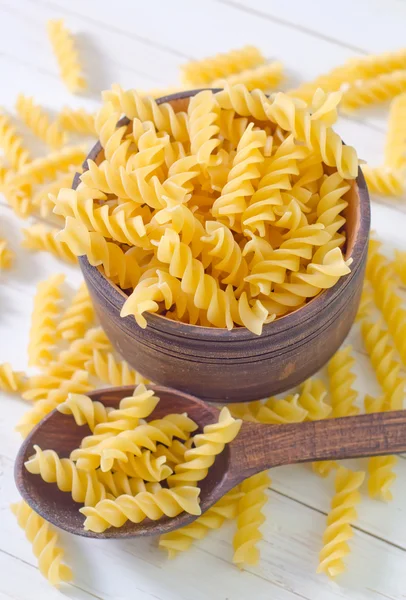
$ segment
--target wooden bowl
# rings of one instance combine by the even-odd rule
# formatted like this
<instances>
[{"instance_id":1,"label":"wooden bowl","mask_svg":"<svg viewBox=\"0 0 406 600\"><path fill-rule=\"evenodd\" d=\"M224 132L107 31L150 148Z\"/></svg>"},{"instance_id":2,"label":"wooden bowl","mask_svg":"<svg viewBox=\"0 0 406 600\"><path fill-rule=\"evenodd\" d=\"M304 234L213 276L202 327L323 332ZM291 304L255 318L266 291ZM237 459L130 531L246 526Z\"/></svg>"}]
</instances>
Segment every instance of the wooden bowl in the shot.
<instances>
[{"instance_id":1,"label":"wooden bowl","mask_svg":"<svg viewBox=\"0 0 406 600\"><path fill-rule=\"evenodd\" d=\"M113 345L126 361L140 373L155 383L180 390L210 401L235 402L255 400L285 391L299 384L319 370L333 355L345 339L355 318L361 294L365 268L370 224L370 202L365 180L361 170L348 193L346 258L352 257L351 273L340 279L336 285L311 300L303 307L264 326L262 336L255 335L245 328L223 329L191 325L173 321L159 315L145 313L148 325L146 329L139 328L133 317L120 318L120 311L127 297L125 293L109 281L99 269L91 266L85 256L80 258L80 265L101 324ZM185 110L191 96L200 90L194 90L160 98L157 103L170 102L176 111ZM86 158L101 162L102 153L101 145L97 143ZM76 176L73 187L78 185L80 177ZM126 118L119 123L129 123ZM87 160L83 166L87 170Z\"/></svg>"}]
</instances>

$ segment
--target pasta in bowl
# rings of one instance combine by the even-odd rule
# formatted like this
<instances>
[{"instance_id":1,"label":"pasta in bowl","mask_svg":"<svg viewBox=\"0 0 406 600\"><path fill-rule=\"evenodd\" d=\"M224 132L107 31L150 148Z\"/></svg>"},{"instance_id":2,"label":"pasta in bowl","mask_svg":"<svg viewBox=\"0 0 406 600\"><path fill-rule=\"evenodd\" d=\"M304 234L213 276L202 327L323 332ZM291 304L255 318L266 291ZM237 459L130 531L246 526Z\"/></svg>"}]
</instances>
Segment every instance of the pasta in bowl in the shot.
<instances>
[{"instance_id":1,"label":"pasta in bowl","mask_svg":"<svg viewBox=\"0 0 406 600\"><path fill-rule=\"evenodd\" d=\"M249 91L241 84L220 90L195 90L154 100L117 87L104 94L106 102L94 121L100 141L92 150L84 166L85 172L75 178L73 190L62 189L55 200L55 213L65 216L66 224L59 237L80 260L80 264L103 328L122 356L146 378L212 400L245 401L284 391L312 375L332 356L347 334L355 316L362 287L370 220L368 192L353 148L344 145L332 128L340 95L317 91L310 105L280 93L269 99L260 90Z\"/></svg>"}]
</instances>

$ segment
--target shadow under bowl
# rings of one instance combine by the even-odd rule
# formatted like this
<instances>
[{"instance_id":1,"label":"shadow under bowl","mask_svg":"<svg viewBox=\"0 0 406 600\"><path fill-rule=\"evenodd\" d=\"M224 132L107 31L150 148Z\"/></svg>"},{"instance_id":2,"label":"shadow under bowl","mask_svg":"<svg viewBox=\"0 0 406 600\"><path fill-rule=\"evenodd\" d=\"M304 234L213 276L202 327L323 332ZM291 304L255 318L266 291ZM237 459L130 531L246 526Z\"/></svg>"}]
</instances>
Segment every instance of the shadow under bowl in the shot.
<instances>
[{"instance_id":1,"label":"shadow under bowl","mask_svg":"<svg viewBox=\"0 0 406 600\"><path fill-rule=\"evenodd\" d=\"M319 370L333 355L345 339L354 321L360 300L366 263L370 225L370 205L368 191L361 169L346 196L348 203L346 211L346 258L352 258L351 273L339 280L337 284L312 299L303 307L264 326L262 335L258 336L243 327L231 330L198 326L177 322L155 314L145 314L148 325L146 329L140 328L133 317L120 318L121 308L127 298L126 293L110 282L98 268L91 266L86 257L80 257L80 265L100 322L113 345L125 360L140 373L155 383L180 390L208 401L231 402L251 401L283 392L299 384ZM200 90L194 90L160 98L157 103L170 102L176 112L185 110L190 97ZM98 142L87 157L99 163L104 152ZM80 183L77 175L73 188ZM129 123L126 118L119 123Z\"/></svg>"}]
</instances>

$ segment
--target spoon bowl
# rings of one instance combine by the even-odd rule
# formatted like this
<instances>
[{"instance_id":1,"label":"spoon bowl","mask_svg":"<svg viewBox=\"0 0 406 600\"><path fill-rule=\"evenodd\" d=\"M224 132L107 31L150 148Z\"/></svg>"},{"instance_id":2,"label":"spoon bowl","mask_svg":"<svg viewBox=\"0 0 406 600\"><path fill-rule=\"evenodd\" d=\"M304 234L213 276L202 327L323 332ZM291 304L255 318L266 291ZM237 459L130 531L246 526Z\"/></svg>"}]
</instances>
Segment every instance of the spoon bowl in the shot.
<instances>
[{"instance_id":1,"label":"spoon bowl","mask_svg":"<svg viewBox=\"0 0 406 600\"><path fill-rule=\"evenodd\" d=\"M232 488L249 476L275 466L321 460L332 460L406 452L406 410L358 416L282 425L265 425L257 423L244 422L236 439L217 457L206 478L200 482L200 506L203 513ZM46 483L40 476L29 473L23 464L34 454L33 446L38 445L43 449L54 449L61 458L69 456L70 452L79 446L82 438L91 433L87 426L77 426L72 416L54 410L37 425L23 443L18 453L15 464L15 481L21 496L39 515L54 525L76 535L101 539L112 538L123 538L162 534L186 525L198 517L184 512L173 518L164 516L157 521L146 519L137 525L129 521L121 528L112 527L101 533L83 530L84 517L79 513L80 504L73 501L70 494L59 490L55 484ZM187 413L199 426L200 431L204 426L218 421L219 409L187 394L164 387L150 385L160 400L150 418L161 418L170 413ZM98 401L107 406L117 408L121 399L133 393L133 385L94 391L88 394L93 401Z\"/></svg>"}]
</instances>

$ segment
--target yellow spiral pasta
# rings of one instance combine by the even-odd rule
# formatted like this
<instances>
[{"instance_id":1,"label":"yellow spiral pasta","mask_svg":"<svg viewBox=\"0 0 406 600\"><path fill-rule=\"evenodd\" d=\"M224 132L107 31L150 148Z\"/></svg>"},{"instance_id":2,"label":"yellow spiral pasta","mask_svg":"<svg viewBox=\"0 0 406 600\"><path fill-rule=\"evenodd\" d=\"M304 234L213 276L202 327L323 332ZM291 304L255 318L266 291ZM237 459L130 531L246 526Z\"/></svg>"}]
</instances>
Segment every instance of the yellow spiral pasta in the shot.
<instances>
[{"instance_id":1,"label":"yellow spiral pasta","mask_svg":"<svg viewBox=\"0 0 406 600\"><path fill-rule=\"evenodd\" d=\"M184 511L193 515L201 515L198 499L200 489L192 486L180 486L169 489L159 487L153 492L141 492L135 496L123 495L113 500L103 500L94 507L85 507L79 510L86 517L84 529L101 533L111 526L122 527L128 519L134 523L139 523L145 519L158 520L164 515L174 517Z\"/></svg>"},{"instance_id":2,"label":"yellow spiral pasta","mask_svg":"<svg viewBox=\"0 0 406 600\"><path fill-rule=\"evenodd\" d=\"M139 267L134 253L130 250L125 252L117 245L107 241L100 233L94 232L88 232L85 225L80 221L71 217L67 217L66 221L65 228L56 235L57 242L64 242L75 256L81 256L86 255L91 265L96 266L103 265L106 275L114 281L118 281L121 287L124 289L135 286L139 277Z\"/></svg>"},{"instance_id":3,"label":"yellow spiral pasta","mask_svg":"<svg viewBox=\"0 0 406 600\"><path fill-rule=\"evenodd\" d=\"M329 417L332 411L332 407L325 401L327 398L327 390L323 382L319 379L307 379L301 387L301 392L298 401L299 405L307 411L306 420L314 421L315 420L321 420Z\"/></svg>"},{"instance_id":4,"label":"yellow spiral pasta","mask_svg":"<svg viewBox=\"0 0 406 600\"><path fill-rule=\"evenodd\" d=\"M356 376L352 371L355 361L352 355L352 346L346 346L338 351L328 363L328 372L332 413L332 417L338 417L353 416L359 414L359 409L356 404L358 393L352 386L356 380Z\"/></svg>"},{"instance_id":5,"label":"yellow spiral pasta","mask_svg":"<svg viewBox=\"0 0 406 600\"><path fill-rule=\"evenodd\" d=\"M240 490L243 495L238 504L237 515L237 530L233 539L233 547L234 549L233 562L242 568L245 565L254 565L258 563L259 559L259 551L256 545L263 537L260 531L260 526L265 522L265 516L261 511L267 501L267 496L264 491L271 486L271 480L266 470L249 478L242 482L240 486Z\"/></svg>"},{"instance_id":6,"label":"yellow spiral pasta","mask_svg":"<svg viewBox=\"0 0 406 600\"><path fill-rule=\"evenodd\" d=\"M220 274L222 284L231 284L236 287L239 286L248 272L248 267L246 261L242 255L241 248L235 240L232 231L224 224L217 221L206 221L205 225L206 235L201 238L209 249L208 254L212 259L213 269Z\"/></svg>"},{"instance_id":7,"label":"yellow spiral pasta","mask_svg":"<svg viewBox=\"0 0 406 600\"><path fill-rule=\"evenodd\" d=\"M159 546L168 551L168 558L172 559L180 552L188 550L196 540L201 540L207 536L211 530L219 529L226 520L234 519L237 515L238 505L242 493L236 488L229 492L204 513L193 522L174 531L161 535L159 539Z\"/></svg>"},{"instance_id":8,"label":"yellow spiral pasta","mask_svg":"<svg viewBox=\"0 0 406 600\"><path fill-rule=\"evenodd\" d=\"M392 101L390 106L388 130L385 147L385 165L395 170L404 168L406 164L406 92L395 97Z\"/></svg>"},{"instance_id":9,"label":"yellow spiral pasta","mask_svg":"<svg viewBox=\"0 0 406 600\"><path fill-rule=\"evenodd\" d=\"M322 119L312 119L309 111L306 106L298 105L296 100L282 93L277 93L272 103L268 103L265 109L268 118L286 131L292 132L296 140L303 142L316 153L320 153L323 162L330 167L336 167L339 174L345 179L354 179L358 173L358 160L355 150L350 146L344 146L340 137L332 128L326 125Z\"/></svg>"},{"instance_id":10,"label":"yellow spiral pasta","mask_svg":"<svg viewBox=\"0 0 406 600\"><path fill-rule=\"evenodd\" d=\"M259 422L269 424L283 424L303 421L308 417L308 412L299 402L299 394L293 394L282 399L278 399L273 397L269 398L265 403L260 406L256 413L255 417Z\"/></svg>"},{"instance_id":11,"label":"yellow spiral pasta","mask_svg":"<svg viewBox=\"0 0 406 600\"><path fill-rule=\"evenodd\" d=\"M25 530L26 537L32 545L34 555L38 560L39 569L42 575L49 580L51 584L57 586L64 581L70 581L72 578L72 572L63 562L63 550L57 546L58 536L55 530L41 517L32 510L23 500L19 502L11 505L11 509L15 516L20 527Z\"/></svg>"},{"instance_id":12,"label":"yellow spiral pasta","mask_svg":"<svg viewBox=\"0 0 406 600\"><path fill-rule=\"evenodd\" d=\"M48 483L56 483L58 488L64 492L70 492L74 501L83 503L87 506L94 506L101 500L106 499L106 490L104 485L100 482L96 471L88 472L82 471L78 469L73 461L68 458L60 458L54 450L43 450L37 445L33 445L35 454L28 459L25 463L25 468L32 474L40 475L43 480Z\"/></svg>"},{"instance_id":13,"label":"yellow spiral pasta","mask_svg":"<svg viewBox=\"0 0 406 600\"><path fill-rule=\"evenodd\" d=\"M157 484L145 483L142 479L135 477L129 477L121 471L111 472L113 471L105 472L98 470L96 472L99 482L104 485L107 493L114 498L126 494L133 496L141 492L149 491L151 487Z\"/></svg>"},{"instance_id":14,"label":"yellow spiral pasta","mask_svg":"<svg viewBox=\"0 0 406 600\"><path fill-rule=\"evenodd\" d=\"M326 573L329 577L333 578L342 573L345 569L344 557L350 552L350 548L347 542L353 535L351 524L357 519L356 505L362 500L358 490L364 480L365 476L365 472L354 472L341 466L337 472L335 483L335 488L336 492L331 504L331 510L327 517L327 526L323 536L323 548L320 553L319 558L319 565L317 569L318 573L322 572Z\"/></svg>"},{"instance_id":15,"label":"yellow spiral pasta","mask_svg":"<svg viewBox=\"0 0 406 600\"><path fill-rule=\"evenodd\" d=\"M184 462L184 456L186 451L191 448L193 442L193 438L191 437L183 443L179 440L174 439L169 447L164 446L161 444L158 445L156 450L153 455L157 457L161 456L165 456L167 463L172 469L178 464Z\"/></svg>"},{"instance_id":16,"label":"yellow spiral pasta","mask_svg":"<svg viewBox=\"0 0 406 600\"><path fill-rule=\"evenodd\" d=\"M78 371L68 380L64 380L61 384L58 389L53 389L44 395L43 399L39 399L31 410L27 411L23 416L16 427L16 431L20 432L24 439L36 425L48 414L57 407L57 405L65 401L69 393L78 393L80 394L88 392L92 387L88 381L88 374L83 371Z\"/></svg>"},{"instance_id":17,"label":"yellow spiral pasta","mask_svg":"<svg viewBox=\"0 0 406 600\"><path fill-rule=\"evenodd\" d=\"M141 383L148 383L148 380L130 367L126 361L118 361L111 352L106 351L94 350L92 359L85 365L90 374L94 375L104 383L110 384L114 386L133 385L137 385Z\"/></svg>"},{"instance_id":18,"label":"yellow spiral pasta","mask_svg":"<svg viewBox=\"0 0 406 600\"><path fill-rule=\"evenodd\" d=\"M400 375L401 365L395 357L395 350L391 344L388 333L383 327L382 321L374 322L364 320L361 324L361 330L365 346L378 380L384 392L392 398L395 404L395 398L399 399L399 409L403 407L403 401L406 385L406 379Z\"/></svg>"},{"instance_id":19,"label":"yellow spiral pasta","mask_svg":"<svg viewBox=\"0 0 406 600\"><path fill-rule=\"evenodd\" d=\"M301 84L300 86L286 92L291 96L303 100L309 104L319 88L327 92L334 92L340 89L343 84L352 82L359 78L355 66L348 61L347 60L344 64L332 69L328 72L317 77L312 81Z\"/></svg>"},{"instance_id":20,"label":"yellow spiral pasta","mask_svg":"<svg viewBox=\"0 0 406 600\"><path fill-rule=\"evenodd\" d=\"M28 349L29 365L41 365L48 364L54 356L56 342L58 337L57 330L57 324L60 314L60 305L62 297L60 289L65 279L64 275L58 274L38 284L34 302Z\"/></svg>"},{"instance_id":21,"label":"yellow spiral pasta","mask_svg":"<svg viewBox=\"0 0 406 600\"><path fill-rule=\"evenodd\" d=\"M65 242L59 240L55 237L59 230L58 228L54 228L40 223L37 223L21 230L24 236L21 246L31 251L45 251L50 253L67 263L77 263L77 256L73 254L68 246Z\"/></svg>"},{"instance_id":22,"label":"yellow spiral pasta","mask_svg":"<svg viewBox=\"0 0 406 600\"><path fill-rule=\"evenodd\" d=\"M188 126L190 138L191 149L191 153L196 155L199 164L208 165L214 164L216 159L213 155L214 151L221 143L219 139L215 137L219 131L219 127L217 123L218 118L219 108L214 96L211 91L207 90L198 93L190 99L188 107L188 115L189 121Z\"/></svg>"},{"instance_id":23,"label":"yellow spiral pasta","mask_svg":"<svg viewBox=\"0 0 406 600\"><path fill-rule=\"evenodd\" d=\"M155 123L157 130L169 133L176 141L185 142L189 140L187 125L187 115L183 112L175 112L170 104L166 103L158 105L154 99L150 97L143 97L135 90L129 90L125 91L117 84L112 87L112 90L103 93L103 99L108 102L112 102L114 107L130 119L138 119L143 122L150 121Z\"/></svg>"},{"instance_id":24,"label":"yellow spiral pasta","mask_svg":"<svg viewBox=\"0 0 406 600\"><path fill-rule=\"evenodd\" d=\"M0 270L7 270L11 268L13 264L15 256L14 253L10 249L6 240L0 238Z\"/></svg>"},{"instance_id":25,"label":"yellow spiral pasta","mask_svg":"<svg viewBox=\"0 0 406 600\"><path fill-rule=\"evenodd\" d=\"M262 152L265 146L266 140L266 135L264 131L252 129L254 126L252 122L247 127L240 140L237 147L237 152L233 160L232 167L228 175L227 182L222 191L220 197L215 200L212 207L212 213L215 217L228 220L231 227L235 224L236 217L244 213L247 206L247 197L252 195L254 191L253 183L259 180L260 176L259 166L264 162L264 156Z\"/></svg>"},{"instance_id":26,"label":"yellow spiral pasta","mask_svg":"<svg viewBox=\"0 0 406 600\"><path fill-rule=\"evenodd\" d=\"M218 423L207 425L203 428L203 433L193 436L194 447L189 450L185 453L184 462L175 467L175 474L168 478L168 483L171 487L187 483L192 485L206 477L210 466L214 463L216 456L224 450L226 444L230 443L237 435L241 426L241 420L233 418L228 409L224 407L221 411L219 416Z\"/></svg>"},{"instance_id":27,"label":"yellow spiral pasta","mask_svg":"<svg viewBox=\"0 0 406 600\"><path fill-rule=\"evenodd\" d=\"M343 197L350 189L350 185L343 179L339 173L335 173L324 177L319 192L320 198L316 208L317 219L317 223L321 223L332 236L336 233L344 226L346 221L343 212L349 204Z\"/></svg>"},{"instance_id":28,"label":"yellow spiral pasta","mask_svg":"<svg viewBox=\"0 0 406 600\"><path fill-rule=\"evenodd\" d=\"M114 435L122 431L133 429L139 424L139 419L144 419L150 415L158 403L159 399L152 390L147 390L143 384L139 384L134 390L132 395L121 399L118 409L106 409L101 406L99 402L92 402L87 396L70 396L67 401L57 408L65 414L73 414L75 421L78 425L86 424L94 434L83 439L81 445L82 449L97 444L102 438L106 434Z\"/></svg>"},{"instance_id":29,"label":"yellow spiral pasta","mask_svg":"<svg viewBox=\"0 0 406 600\"><path fill-rule=\"evenodd\" d=\"M210 82L210 87L217 88L223 88L227 82L229 85L244 84L249 91L256 89L259 89L267 91L273 89L279 85L284 78L283 71L283 63L275 61L271 63L258 66L254 68L245 70L222 79L216 79Z\"/></svg>"},{"instance_id":30,"label":"yellow spiral pasta","mask_svg":"<svg viewBox=\"0 0 406 600\"><path fill-rule=\"evenodd\" d=\"M181 79L183 83L192 85L209 84L215 79L227 77L233 74L264 63L265 59L259 50L253 46L244 46L242 48L219 54L200 60L191 61L181 67Z\"/></svg>"},{"instance_id":31,"label":"yellow spiral pasta","mask_svg":"<svg viewBox=\"0 0 406 600\"><path fill-rule=\"evenodd\" d=\"M36 136L52 148L57 149L62 147L66 141L65 133L61 130L57 122L51 122L45 111L38 105L34 101L32 97L27 97L20 93L16 102L16 110L20 117L27 127L31 129Z\"/></svg>"},{"instance_id":32,"label":"yellow spiral pasta","mask_svg":"<svg viewBox=\"0 0 406 600\"><path fill-rule=\"evenodd\" d=\"M85 135L95 135L94 113L90 113L84 109L77 109L75 110L65 106L59 114L57 121L61 129L67 131Z\"/></svg>"},{"instance_id":33,"label":"yellow spiral pasta","mask_svg":"<svg viewBox=\"0 0 406 600\"><path fill-rule=\"evenodd\" d=\"M359 306L356 318L356 322L370 315L370 313L374 306L372 289L369 283L365 280L362 292Z\"/></svg>"},{"instance_id":34,"label":"yellow spiral pasta","mask_svg":"<svg viewBox=\"0 0 406 600\"><path fill-rule=\"evenodd\" d=\"M375 457L371 457L368 462L368 492L371 497L380 499L386 502L392 501L393 497L391 487L397 476L393 469L397 465L398 459L396 456L390 455L391 456Z\"/></svg>"},{"instance_id":35,"label":"yellow spiral pasta","mask_svg":"<svg viewBox=\"0 0 406 600\"><path fill-rule=\"evenodd\" d=\"M374 292L374 299L376 304L382 313L390 333L404 365L406 365L406 311L402 306L402 299L397 292L395 287L389 279L391 275L390 263L379 250L381 244L371 239L369 247L366 275L367 279L371 282Z\"/></svg>"},{"instance_id":36,"label":"yellow spiral pasta","mask_svg":"<svg viewBox=\"0 0 406 600\"><path fill-rule=\"evenodd\" d=\"M2 148L5 156L8 160L12 168L18 170L31 160L29 152L24 146L24 142L21 136L17 132L7 115L0 111L0 148Z\"/></svg>"},{"instance_id":37,"label":"yellow spiral pasta","mask_svg":"<svg viewBox=\"0 0 406 600\"><path fill-rule=\"evenodd\" d=\"M26 385L26 381L23 373L21 372L14 371L9 363L0 363L0 390L7 392L20 392L24 390Z\"/></svg>"},{"instance_id":38,"label":"yellow spiral pasta","mask_svg":"<svg viewBox=\"0 0 406 600\"><path fill-rule=\"evenodd\" d=\"M66 28L62 19L58 20L48 20L47 27L48 36L58 63L61 77L66 86L70 92L75 93L80 92L86 88L87 84L82 72L82 68L79 61L79 57L75 45L74 39L70 31Z\"/></svg>"},{"instance_id":39,"label":"yellow spiral pasta","mask_svg":"<svg viewBox=\"0 0 406 600\"><path fill-rule=\"evenodd\" d=\"M406 91L406 67L402 70L398 70L388 73L381 74L371 79L363 80L358 80L349 86L344 92L341 106L342 110L349 113L357 109L385 102Z\"/></svg>"},{"instance_id":40,"label":"yellow spiral pasta","mask_svg":"<svg viewBox=\"0 0 406 600\"><path fill-rule=\"evenodd\" d=\"M74 340L70 345L68 349L64 350L58 355L57 360L53 362L48 366L47 375L58 376L68 379L79 369L84 369L88 361L92 358L94 350L107 350L111 351L112 347L110 342L105 333L101 327L94 327L86 332L83 338Z\"/></svg>"},{"instance_id":41,"label":"yellow spiral pasta","mask_svg":"<svg viewBox=\"0 0 406 600\"><path fill-rule=\"evenodd\" d=\"M299 173L298 160L305 158L308 154L308 149L296 145L292 136L288 136L277 149L275 153L265 164L265 172L259 181L257 188L251 198L248 206L243 213L241 218L243 226L254 232L257 231L263 238L266 233L266 225L275 221L275 215L274 206L283 206L283 201L280 191L292 188L290 177Z\"/></svg>"},{"instance_id":42,"label":"yellow spiral pasta","mask_svg":"<svg viewBox=\"0 0 406 600\"><path fill-rule=\"evenodd\" d=\"M86 284L82 283L72 300L70 305L63 314L58 325L58 330L63 338L67 340L73 340L83 338L85 333L89 330L94 321L95 316L94 309Z\"/></svg>"},{"instance_id":43,"label":"yellow spiral pasta","mask_svg":"<svg viewBox=\"0 0 406 600\"><path fill-rule=\"evenodd\" d=\"M402 251L396 250L394 260L393 262L394 268L401 281L403 285L406 285L406 252Z\"/></svg>"},{"instance_id":44,"label":"yellow spiral pasta","mask_svg":"<svg viewBox=\"0 0 406 600\"><path fill-rule=\"evenodd\" d=\"M216 99L222 109L233 110L241 116L252 117L262 121L268 121L266 110L270 104L270 100L266 96L261 90L254 90L250 92L243 84L238 84L231 87L227 82L223 90L215 94Z\"/></svg>"},{"instance_id":45,"label":"yellow spiral pasta","mask_svg":"<svg viewBox=\"0 0 406 600\"><path fill-rule=\"evenodd\" d=\"M298 272L300 268L302 260L310 260L313 254L313 248L322 246L331 240L331 235L325 230L324 225L320 223L301 227L286 235L287 239L281 243L280 247L268 253L265 260L257 262L251 269L250 274L245 277L245 281L251 283L251 293L255 294L262 293L268 296L270 294L273 284L282 284L286 279L287 269L291 272Z\"/></svg>"},{"instance_id":46,"label":"yellow spiral pasta","mask_svg":"<svg viewBox=\"0 0 406 600\"><path fill-rule=\"evenodd\" d=\"M370 192L379 195L395 197L402 197L406 189L406 177L402 170L385 166L383 167L370 167L367 165L363 165L362 170Z\"/></svg>"},{"instance_id":47,"label":"yellow spiral pasta","mask_svg":"<svg viewBox=\"0 0 406 600\"><path fill-rule=\"evenodd\" d=\"M62 174L50 183L44 186L32 196L32 204L38 211L41 217L48 217L53 211L55 204L49 196L55 197L62 188L71 187L74 175L74 170Z\"/></svg>"},{"instance_id":48,"label":"yellow spiral pasta","mask_svg":"<svg viewBox=\"0 0 406 600\"><path fill-rule=\"evenodd\" d=\"M55 205L53 213L66 217L70 217L78 219L85 225L89 232L97 232L110 239L123 243L144 248L150 248L150 243L146 235L146 229L142 216L138 215L129 217L124 209L117 207L112 210L108 204L103 204L99 207L94 203L100 195L96 190L89 188L81 188L77 190L66 188L62 188L54 200Z\"/></svg>"}]
</instances>

